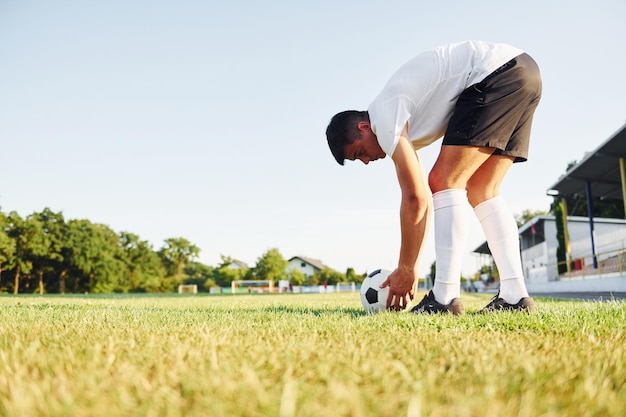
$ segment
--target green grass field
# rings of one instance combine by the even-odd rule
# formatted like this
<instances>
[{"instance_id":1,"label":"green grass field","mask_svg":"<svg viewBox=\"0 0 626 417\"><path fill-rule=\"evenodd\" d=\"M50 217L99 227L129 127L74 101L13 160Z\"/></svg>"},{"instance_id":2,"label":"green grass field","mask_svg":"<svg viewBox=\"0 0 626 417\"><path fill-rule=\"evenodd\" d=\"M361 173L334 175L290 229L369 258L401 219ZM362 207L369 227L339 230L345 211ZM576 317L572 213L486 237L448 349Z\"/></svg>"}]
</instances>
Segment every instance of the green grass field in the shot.
<instances>
[{"instance_id":1,"label":"green grass field","mask_svg":"<svg viewBox=\"0 0 626 417\"><path fill-rule=\"evenodd\" d=\"M112 296L0 296L0 416L327 416L626 416L626 302L580 302L537 299L538 315L503 313L488 315L473 314L489 301L488 295L463 295L467 313L460 317L385 313L372 316L364 315L357 293L328 294Z\"/></svg>"}]
</instances>

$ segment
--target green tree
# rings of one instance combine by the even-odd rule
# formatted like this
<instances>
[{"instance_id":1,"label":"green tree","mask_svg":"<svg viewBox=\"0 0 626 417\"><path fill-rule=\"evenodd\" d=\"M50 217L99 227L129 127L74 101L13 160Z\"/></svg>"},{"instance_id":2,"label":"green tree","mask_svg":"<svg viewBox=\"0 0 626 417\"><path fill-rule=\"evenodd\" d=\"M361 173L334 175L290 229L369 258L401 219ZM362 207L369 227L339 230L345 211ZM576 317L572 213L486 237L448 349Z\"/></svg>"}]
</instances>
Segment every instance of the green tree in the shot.
<instances>
[{"instance_id":1,"label":"green tree","mask_svg":"<svg viewBox=\"0 0 626 417\"><path fill-rule=\"evenodd\" d=\"M128 288L121 285L120 279L124 274L125 266L123 261L121 260L124 256L119 241L119 235L106 225L100 224L94 224L95 233L94 238L97 248L94 268L91 273L90 278L90 292L98 293L127 292Z\"/></svg>"},{"instance_id":2,"label":"green tree","mask_svg":"<svg viewBox=\"0 0 626 417\"><path fill-rule=\"evenodd\" d=\"M517 225L518 228L522 226L535 217L541 215L547 215L549 211L545 211L539 210L533 211L526 209L521 214L515 215L515 218Z\"/></svg>"},{"instance_id":3,"label":"green tree","mask_svg":"<svg viewBox=\"0 0 626 417\"><path fill-rule=\"evenodd\" d=\"M212 266L206 265L200 262L196 261L192 261L183 269L183 273L191 279L203 279L212 278L214 273L214 269Z\"/></svg>"},{"instance_id":4,"label":"green tree","mask_svg":"<svg viewBox=\"0 0 626 417\"><path fill-rule=\"evenodd\" d=\"M9 225L8 217L4 213L0 212L0 291L2 288L2 271L14 268L16 245L15 239L11 238L7 233Z\"/></svg>"},{"instance_id":5,"label":"green tree","mask_svg":"<svg viewBox=\"0 0 626 417\"><path fill-rule=\"evenodd\" d=\"M286 279L286 268L288 263L284 258L277 248L274 248L269 250L259 258L253 272L254 279L277 281Z\"/></svg>"},{"instance_id":6,"label":"green tree","mask_svg":"<svg viewBox=\"0 0 626 417\"><path fill-rule=\"evenodd\" d=\"M87 220L69 220L68 225L68 244L66 248L68 253L69 270L73 277L73 290L100 293L106 293L121 290L119 280L123 273L124 266L121 260L122 256L118 235L107 226L99 224L94 224Z\"/></svg>"},{"instance_id":7,"label":"green tree","mask_svg":"<svg viewBox=\"0 0 626 417\"><path fill-rule=\"evenodd\" d=\"M127 232L121 232L119 235L119 243L122 255L121 260L125 267L120 284L123 291L140 292L138 291L153 292L160 291L161 281L165 276L165 272L161 260L149 242L140 239L137 235Z\"/></svg>"},{"instance_id":8,"label":"green tree","mask_svg":"<svg viewBox=\"0 0 626 417\"><path fill-rule=\"evenodd\" d=\"M185 238L180 237L178 238L169 238L164 241L164 245L161 249L159 253L164 262L169 269L170 275L181 276L184 268L188 263L199 256L200 249Z\"/></svg>"},{"instance_id":9,"label":"green tree","mask_svg":"<svg viewBox=\"0 0 626 417\"><path fill-rule=\"evenodd\" d=\"M30 217L25 219L21 218L17 212L13 211L8 214L7 235L15 240L15 269L13 293L18 294L20 285L20 281L22 274L26 275L31 273L33 266L33 259L37 258L45 252L45 248L43 228L41 224L37 219Z\"/></svg>"},{"instance_id":10,"label":"green tree","mask_svg":"<svg viewBox=\"0 0 626 417\"><path fill-rule=\"evenodd\" d=\"M320 284L320 275L318 272L317 274L313 274L309 276L307 276L304 282L304 285L309 286L315 286Z\"/></svg>"},{"instance_id":11,"label":"green tree","mask_svg":"<svg viewBox=\"0 0 626 417\"><path fill-rule=\"evenodd\" d=\"M67 231L66 240L63 250L63 269L59 277L59 291L63 294L68 290L71 292L83 292L88 290L88 277L93 268L93 261L96 249L92 243L92 224L87 220L80 220L72 219L67 222Z\"/></svg>"},{"instance_id":12,"label":"green tree","mask_svg":"<svg viewBox=\"0 0 626 417\"><path fill-rule=\"evenodd\" d=\"M199 291L209 291L212 286L217 286L214 280L214 268L197 261L192 261L183 269L183 273L187 276L182 283L190 285L195 284Z\"/></svg>"},{"instance_id":13,"label":"green tree","mask_svg":"<svg viewBox=\"0 0 626 417\"><path fill-rule=\"evenodd\" d=\"M291 283L296 286L300 286L304 284L306 280L306 275L301 271L297 269L293 269L289 271L288 277Z\"/></svg>"},{"instance_id":14,"label":"green tree","mask_svg":"<svg viewBox=\"0 0 626 417\"><path fill-rule=\"evenodd\" d=\"M551 210L555 216L557 245L556 253L557 261L557 270L559 274L567 273L567 262L565 238L565 231L563 221L564 217L563 206L562 207L563 202L558 199L554 199Z\"/></svg>"},{"instance_id":15,"label":"green tree","mask_svg":"<svg viewBox=\"0 0 626 417\"><path fill-rule=\"evenodd\" d=\"M203 283L202 287L207 291L209 291L212 289L210 288L219 287L216 282L213 278L209 278ZM201 286L197 287L200 288L200 287Z\"/></svg>"},{"instance_id":16,"label":"green tree","mask_svg":"<svg viewBox=\"0 0 626 417\"><path fill-rule=\"evenodd\" d=\"M350 267L346 269L345 278L346 282L351 282L360 283L364 280L364 276L356 274L354 268Z\"/></svg>"},{"instance_id":17,"label":"green tree","mask_svg":"<svg viewBox=\"0 0 626 417\"><path fill-rule=\"evenodd\" d=\"M33 260L34 266L34 271L38 278L38 289L40 294L45 293L44 284L44 274L52 275L62 269L63 261L63 247L67 233L65 220L61 212L55 213L47 207L44 210L38 213L33 213L32 217L41 223L43 230L43 251L37 258Z\"/></svg>"},{"instance_id":18,"label":"green tree","mask_svg":"<svg viewBox=\"0 0 626 417\"><path fill-rule=\"evenodd\" d=\"M221 255L221 263L215 268L213 276L217 285L222 286L230 286L233 281L244 280L250 271L250 268L244 267L242 263L229 256Z\"/></svg>"},{"instance_id":19,"label":"green tree","mask_svg":"<svg viewBox=\"0 0 626 417\"><path fill-rule=\"evenodd\" d=\"M328 267L324 267L322 270L317 273L318 277L318 283L325 283L329 285L334 285L340 282L345 282L346 280L345 275Z\"/></svg>"},{"instance_id":20,"label":"green tree","mask_svg":"<svg viewBox=\"0 0 626 417\"><path fill-rule=\"evenodd\" d=\"M77 285L79 280L76 276L76 268L74 260L75 254L79 252L78 248L81 244L81 238L80 227L81 223L74 220L70 220L66 222L61 230L61 236L60 257L56 272L58 279L58 293L65 294L69 284L70 289L74 291L78 290Z\"/></svg>"}]
</instances>

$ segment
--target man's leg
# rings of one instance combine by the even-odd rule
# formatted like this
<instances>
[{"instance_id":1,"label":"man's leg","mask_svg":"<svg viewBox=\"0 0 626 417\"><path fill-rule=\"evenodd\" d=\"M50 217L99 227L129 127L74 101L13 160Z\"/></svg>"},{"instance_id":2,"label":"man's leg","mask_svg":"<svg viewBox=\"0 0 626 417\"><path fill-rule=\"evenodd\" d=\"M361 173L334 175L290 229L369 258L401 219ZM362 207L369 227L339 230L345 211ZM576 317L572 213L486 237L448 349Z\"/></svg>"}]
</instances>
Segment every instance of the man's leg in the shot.
<instances>
[{"instance_id":1,"label":"man's leg","mask_svg":"<svg viewBox=\"0 0 626 417\"><path fill-rule=\"evenodd\" d=\"M434 224L436 263L436 276L433 290L435 301L447 305L455 298L460 298L460 279L463 259L465 254L468 231L467 213L469 209L466 189L447 189L433 194Z\"/></svg>"},{"instance_id":2,"label":"man's leg","mask_svg":"<svg viewBox=\"0 0 626 417\"><path fill-rule=\"evenodd\" d=\"M517 229L514 218L498 196L500 183L514 160L523 161L527 158L532 116L541 95L541 79L537 65L528 55L522 54L495 71L478 84L463 91L459 97L444 137L442 149L429 178L432 194L448 189L458 189L467 190L467 198L481 220L491 250L502 277L502 293L509 299L525 294L519 250ZM454 210L435 210L435 228L458 216ZM438 269L442 263L453 266L462 260L453 255L449 260L444 251L436 251ZM455 245L463 240L453 232L440 238L436 246ZM487 309L520 308L518 304L512 305L497 298ZM441 278L448 284L460 282L460 273L453 276ZM529 310L533 299L522 297L519 303L528 302L521 307ZM440 287L442 294L447 291ZM436 281L440 277L437 272Z\"/></svg>"},{"instance_id":3,"label":"man's leg","mask_svg":"<svg viewBox=\"0 0 626 417\"><path fill-rule=\"evenodd\" d=\"M528 296L523 277L523 272L521 262L518 229L514 218L502 197L498 196L477 205L474 209L476 215L480 222L487 239L488 245L499 272L500 280L499 297L503 299L510 304L517 304L521 298Z\"/></svg>"},{"instance_id":4,"label":"man's leg","mask_svg":"<svg viewBox=\"0 0 626 417\"><path fill-rule=\"evenodd\" d=\"M508 304L514 305L528 295L523 276L523 269L521 263L518 228L513 215L503 199L499 194L499 185L513 162L513 157L499 156L492 155L475 173L468 182L468 197L487 239L488 244L500 276L500 289L499 296Z\"/></svg>"},{"instance_id":5,"label":"man's leg","mask_svg":"<svg viewBox=\"0 0 626 417\"><path fill-rule=\"evenodd\" d=\"M433 290L434 297L437 302L447 305L455 298L460 298L460 282L462 265L465 252L468 229L467 225L468 199L466 188L471 177L482 164L489 159L494 149L462 146L444 146L441 149L439 156L429 176L429 184L433 193L434 223L436 263L436 275Z\"/></svg>"}]
</instances>

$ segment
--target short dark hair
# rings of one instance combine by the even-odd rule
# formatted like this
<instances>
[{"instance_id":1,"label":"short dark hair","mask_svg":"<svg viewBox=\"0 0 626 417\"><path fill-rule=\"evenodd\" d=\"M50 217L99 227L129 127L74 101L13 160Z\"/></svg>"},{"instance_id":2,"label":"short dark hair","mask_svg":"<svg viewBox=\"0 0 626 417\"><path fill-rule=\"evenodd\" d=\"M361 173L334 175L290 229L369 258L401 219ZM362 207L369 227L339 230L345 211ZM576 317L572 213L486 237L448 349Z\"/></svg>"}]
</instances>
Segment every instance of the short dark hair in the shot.
<instances>
[{"instance_id":1,"label":"short dark hair","mask_svg":"<svg viewBox=\"0 0 626 417\"><path fill-rule=\"evenodd\" d=\"M355 141L358 136L358 131L357 126L359 122L364 121L369 122L369 116L367 111L348 110L336 114L331 120L326 130L326 134L329 147L335 159L340 165L344 165L345 158L344 151L345 146Z\"/></svg>"}]
</instances>

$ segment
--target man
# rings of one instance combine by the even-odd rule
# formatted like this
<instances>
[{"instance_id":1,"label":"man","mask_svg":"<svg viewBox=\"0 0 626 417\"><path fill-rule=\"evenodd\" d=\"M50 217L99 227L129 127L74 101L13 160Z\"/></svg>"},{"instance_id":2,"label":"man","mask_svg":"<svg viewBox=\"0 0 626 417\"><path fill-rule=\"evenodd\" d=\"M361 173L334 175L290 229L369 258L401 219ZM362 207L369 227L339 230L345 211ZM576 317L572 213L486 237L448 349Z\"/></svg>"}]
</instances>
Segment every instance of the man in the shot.
<instances>
[{"instance_id":1,"label":"man","mask_svg":"<svg viewBox=\"0 0 626 417\"><path fill-rule=\"evenodd\" d=\"M359 160L366 164L389 155L393 159L402 195L400 208L401 244L398 266L382 286L391 288L386 307L395 310L404 310L414 297L417 280L417 264L433 209L437 274L433 288L411 311L415 313L445 313L462 314L464 310L460 298L460 275L468 230L466 218L468 200L479 220L500 274L500 291L485 308L484 312L499 310L534 311L534 304L525 287L520 257L517 225L512 214L499 194L499 187L506 173L513 163L527 160L532 117L541 97L541 79L539 70L534 60L520 49L504 44L496 44L478 41L467 41L442 46L419 55L400 68L370 105L367 111L347 111L339 113L332 118L326 132L330 149L337 162L343 166L345 160ZM437 160L427 178L417 151L444 136Z\"/></svg>"}]
</instances>

